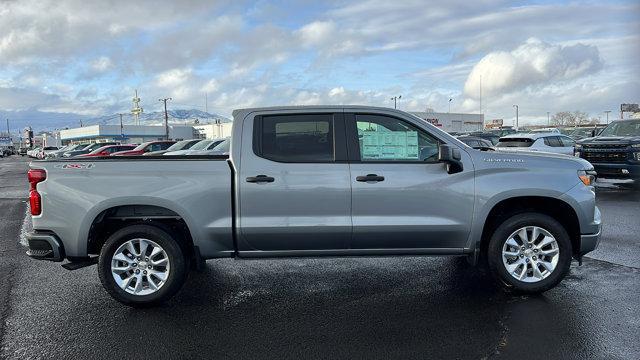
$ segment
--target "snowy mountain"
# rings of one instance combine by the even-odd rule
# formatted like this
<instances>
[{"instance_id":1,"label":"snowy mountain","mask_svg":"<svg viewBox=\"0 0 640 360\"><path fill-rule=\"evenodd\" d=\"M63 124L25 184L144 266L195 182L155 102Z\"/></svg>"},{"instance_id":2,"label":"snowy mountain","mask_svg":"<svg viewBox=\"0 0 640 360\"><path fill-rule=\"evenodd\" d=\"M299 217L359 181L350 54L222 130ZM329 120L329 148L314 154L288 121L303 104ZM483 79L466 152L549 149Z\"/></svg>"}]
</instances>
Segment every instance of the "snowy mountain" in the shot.
<instances>
[{"instance_id":1,"label":"snowy mountain","mask_svg":"<svg viewBox=\"0 0 640 360\"><path fill-rule=\"evenodd\" d=\"M79 127L81 121L84 126L99 124L119 124L119 115L115 114L98 117L93 117L69 113L64 113L44 112L36 110L12 111L4 111L0 110L0 120L9 119L11 132L13 136L19 137L22 129L29 126L37 133L41 131L50 131L58 129L71 128ZM216 114L209 113L195 109L185 110L168 110L169 119L169 123L184 124L185 122L192 123L197 119L200 124L214 123L217 119L223 122L231 122L229 118ZM153 125L164 124L164 112L141 113L140 120L140 125ZM123 116L123 124L133 124L133 119L132 114L128 113ZM1 129L3 132L5 128L3 120Z\"/></svg>"},{"instance_id":2,"label":"snowy mountain","mask_svg":"<svg viewBox=\"0 0 640 360\"><path fill-rule=\"evenodd\" d=\"M168 122L180 124L189 123L193 123L197 120L201 124L214 123L217 121L224 122L232 122L229 118L216 114L208 113L200 110L192 109L187 110L183 109L178 109L176 110L168 110ZM164 112L159 111L157 112L144 113L140 114L140 125L155 125L164 124ZM114 114L91 119L89 119L84 122L84 126L99 124L118 124L120 119L118 114ZM133 124L134 120L133 115L129 114L125 114L123 117L123 124Z\"/></svg>"}]
</instances>

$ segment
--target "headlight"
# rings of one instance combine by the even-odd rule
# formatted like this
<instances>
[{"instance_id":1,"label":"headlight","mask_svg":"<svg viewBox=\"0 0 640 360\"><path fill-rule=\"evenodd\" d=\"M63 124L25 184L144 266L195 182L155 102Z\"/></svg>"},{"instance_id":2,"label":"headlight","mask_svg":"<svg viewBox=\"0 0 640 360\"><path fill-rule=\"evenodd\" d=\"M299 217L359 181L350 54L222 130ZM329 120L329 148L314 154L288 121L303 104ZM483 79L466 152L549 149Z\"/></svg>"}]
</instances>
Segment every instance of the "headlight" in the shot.
<instances>
[{"instance_id":1,"label":"headlight","mask_svg":"<svg viewBox=\"0 0 640 360\"><path fill-rule=\"evenodd\" d=\"M575 157L581 157L581 152L579 151L575 151L574 154Z\"/></svg>"},{"instance_id":2,"label":"headlight","mask_svg":"<svg viewBox=\"0 0 640 360\"><path fill-rule=\"evenodd\" d=\"M593 186L595 183L597 173L593 170L579 170L578 172L578 176L585 186Z\"/></svg>"},{"instance_id":3,"label":"headlight","mask_svg":"<svg viewBox=\"0 0 640 360\"><path fill-rule=\"evenodd\" d=\"M636 161L640 161L640 152L635 152L633 155L633 156L635 160Z\"/></svg>"},{"instance_id":4,"label":"headlight","mask_svg":"<svg viewBox=\"0 0 640 360\"><path fill-rule=\"evenodd\" d=\"M582 147L582 145L580 144L575 144L575 149L581 149Z\"/></svg>"},{"instance_id":5,"label":"headlight","mask_svg":"<svg viewBox=\"0 0 640 360\"><path fill-rule=\"evenodd\" d=\"M640 143L636 144L632 144L631 147L634 148L640 148Z\"/></svg>"}]
</instances>

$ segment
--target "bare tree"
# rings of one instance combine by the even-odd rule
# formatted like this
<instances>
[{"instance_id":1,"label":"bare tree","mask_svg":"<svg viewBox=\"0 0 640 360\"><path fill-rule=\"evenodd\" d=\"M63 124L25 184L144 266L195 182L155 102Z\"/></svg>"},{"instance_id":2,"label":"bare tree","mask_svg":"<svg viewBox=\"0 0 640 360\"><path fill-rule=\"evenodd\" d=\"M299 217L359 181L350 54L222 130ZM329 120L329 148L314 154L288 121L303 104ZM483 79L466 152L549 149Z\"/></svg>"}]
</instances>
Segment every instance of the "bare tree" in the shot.
<instances>
[{"instance_id":1,"label":"bare tree","mask_svg":"<svg viewBox=\"0 0 640 360\"><path fill-rule=\"evenodd\" d=\"M563 111L555 113L551 119L551 124L557 126L568 126L569 124L572 120L572 113L567 111Z\"/></svg>"},{"instance_id":2,"label":"bare tree","mask_svg":"<svg viewBox=\"0 0 640 360\"><path fill-rule=\"evenodd\" d=\"M587 113L576 110L575 112L563 111L559 112L553 115L551 122L553 125L562 127L563 126L576 126L590 123L590 120Z\"/></svg>"}]
</instances>

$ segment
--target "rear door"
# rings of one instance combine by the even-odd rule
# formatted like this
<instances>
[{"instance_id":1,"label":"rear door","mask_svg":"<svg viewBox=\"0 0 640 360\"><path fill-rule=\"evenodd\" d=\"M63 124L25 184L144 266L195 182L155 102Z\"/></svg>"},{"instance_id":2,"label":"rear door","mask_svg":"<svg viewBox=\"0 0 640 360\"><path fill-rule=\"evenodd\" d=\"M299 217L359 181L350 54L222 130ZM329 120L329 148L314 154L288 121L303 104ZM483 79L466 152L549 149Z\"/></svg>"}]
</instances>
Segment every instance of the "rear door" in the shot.
<instances>
[{"instance_id":1,"label":"rear door","mask_svg":"<svg viewBox=\"0 0 640 360\"><path fill-rule=\"evenodd\" d=\"M367 249L373 251L384 249L396 249L403 251L410 249L420 249L427 252L455 252L465 247L470 231L474 200L474 175L472 162L468 154L461 149L464 171L448 175L445 164L438 162L439 145L444 141L406 119L388 115L356 113L345 114L351 175L353 235L351 249Z\"/></svg>"},{"instance_id":2,"label":"rear door","mask_svg":"<svg viewBox=\"0 0 640 360\"><path fill-rule=\"evenodd\" d=\"M342 250L347 247L351 234L351 191L349 166L346 160L346 146L343 114L332 111L328 112L249 115L243 123L241 159L238 180L240 215L238 221L240 232L238 247L241 256L261 256L276 252L280 255L296 255L306 252L321 254L325 251Z\"/></svg>"}]
</instances>

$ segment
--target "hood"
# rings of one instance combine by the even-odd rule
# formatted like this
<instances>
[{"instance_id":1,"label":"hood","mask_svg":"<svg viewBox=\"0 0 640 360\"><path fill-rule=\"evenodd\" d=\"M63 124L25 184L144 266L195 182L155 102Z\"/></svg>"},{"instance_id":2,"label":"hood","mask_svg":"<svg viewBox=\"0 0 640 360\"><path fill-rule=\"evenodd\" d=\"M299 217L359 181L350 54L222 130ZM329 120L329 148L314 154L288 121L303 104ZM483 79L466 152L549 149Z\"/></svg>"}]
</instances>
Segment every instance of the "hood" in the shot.
<instances>
[{"instance_id":1,"label":"hood","mask_svg":"<svg viewBox=\"0 0 640 360\"><path fill-rule=\"evenodd\" d=\"M565 168L572 167L578 170L585 170L594 168L588 161L577 157L561 154L544 152L524 151L495 151L493 152L473 152L474 162L487 166L496 167L507 167L522 166L534 168ZM469 152L470 156L473 153Z\"/></svg>"},{"instance_id":2,"label":"hood","mask_svg":"<svg viewBox=\"0 0 640 360\"><path fill-rule=\"evenodd\" d=\"M189 150L178 150L176 151L166 152L162 155L185 155L189 153L191 151Z\"/></svg>"},{"instance_id":3,"label":"hood","mask_svg":"<svg viewBox=\"0 0 640 360\"><path fill-rule=\"evenodd\" d=\"M591 137L582 139L576 142L579 144L592 143L599 144L608 143L606 142L615 143L640 143L640 136L599 136L595 137Z\"/></svg>"},{"instance_id":4,"label":"hood","mask_svg":"<svg viewBox=\"0 0 640 360\"><path fill-rule=\"evenodd\" d=\"M162 155L168 152L165 150L160 150L156 151L144 153L145 156L153 156Z\"/></svg>"}]
</instances>

